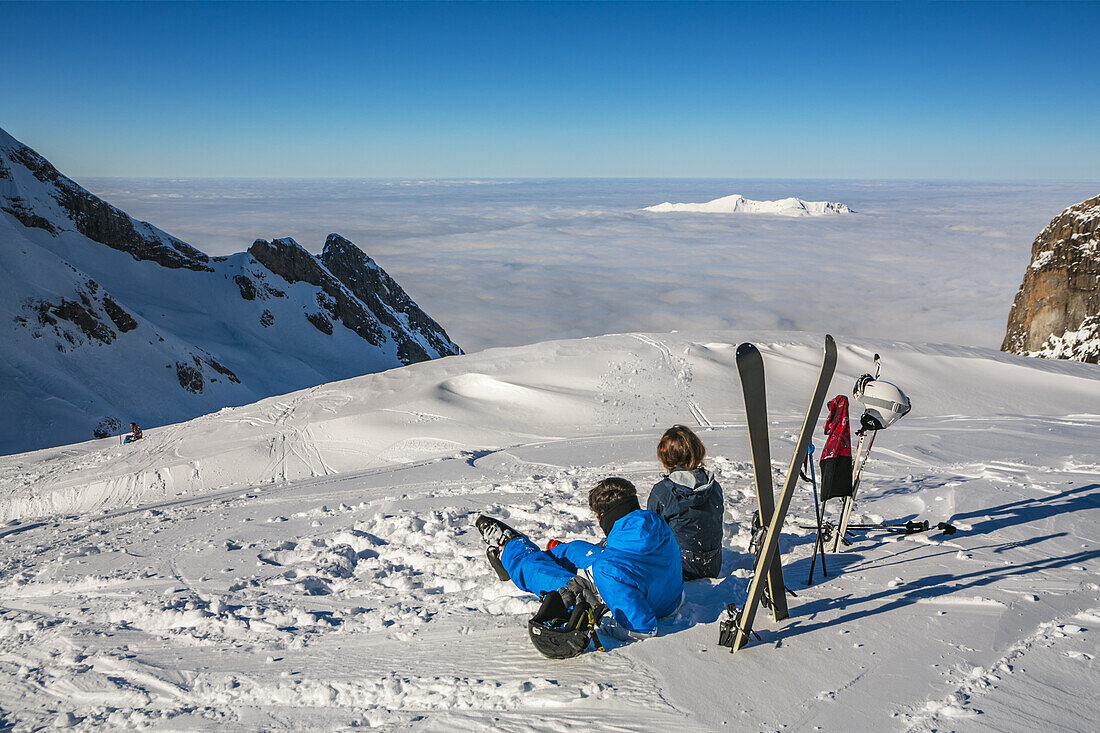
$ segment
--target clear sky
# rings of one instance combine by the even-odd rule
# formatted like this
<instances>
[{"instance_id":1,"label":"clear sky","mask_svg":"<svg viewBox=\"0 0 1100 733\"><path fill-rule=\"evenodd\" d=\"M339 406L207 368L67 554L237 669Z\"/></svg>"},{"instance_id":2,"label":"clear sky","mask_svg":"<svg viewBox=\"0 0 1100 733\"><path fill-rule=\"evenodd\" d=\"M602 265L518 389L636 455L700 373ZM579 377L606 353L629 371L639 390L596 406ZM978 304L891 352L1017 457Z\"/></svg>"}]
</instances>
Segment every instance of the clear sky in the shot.
<instances>
[{"instance_id":1,"label":"clear sky","mask_svg":"<svg viewBox=\"0 0 1100 733\"><path fill-rule=\"evenodd\" d=\"M545 176L1100 179L1100 3L831 4L293 3L0 3L0 126L44 154L67 173L78 176L540 177Z\"/></svg>"}]
</instances>

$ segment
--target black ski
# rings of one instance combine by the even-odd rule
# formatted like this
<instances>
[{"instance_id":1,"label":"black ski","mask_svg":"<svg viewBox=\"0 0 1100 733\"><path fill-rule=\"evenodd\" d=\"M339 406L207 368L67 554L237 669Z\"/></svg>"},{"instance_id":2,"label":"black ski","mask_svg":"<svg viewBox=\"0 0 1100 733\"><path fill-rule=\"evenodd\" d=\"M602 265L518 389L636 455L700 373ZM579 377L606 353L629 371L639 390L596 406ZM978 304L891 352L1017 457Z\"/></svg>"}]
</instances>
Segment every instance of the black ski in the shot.
<instances>
[{"instance_id":1,"label":"black ski","mask_svg":"<svg viewBox=\"0 0 1100 733\"><path fill-rule=\"evenodd\" d=\"M754 519L754 540L758 540L755 530L757 522L762 529L768 526L774 512L774 490L772 481L763 360L757 348L752 343L743 343L737 348L736 361L743 392L758 505L758 517ZM780 560L777 556L769 569L767 591L774 618L777 622L789 616ZM758 556L762 548L752 547Z\"/></svg>"},{"instance_id":2,"label":"black ski","mask_svg":"<svg viewBox=\"0 0 1100 733\"><path fill-rule=\"evenodd\" d=\"M836 345L831 336L826 335L822 365L817 382L786 477L784 485L768 526L762 553L755 566L745 605L739 612L732 605L726 609L729 617L721 623L719 644L731 646L731 652L735 652L747 643L749 634L754 634L752 628L755 614L763 593L767 571L778 558L779 537L785 517L799 479L799 470L805 460L807 452L836 364L837 356ZM783 589L781 585L773 597L782 597Z\"/></svg>"}]
</instances>

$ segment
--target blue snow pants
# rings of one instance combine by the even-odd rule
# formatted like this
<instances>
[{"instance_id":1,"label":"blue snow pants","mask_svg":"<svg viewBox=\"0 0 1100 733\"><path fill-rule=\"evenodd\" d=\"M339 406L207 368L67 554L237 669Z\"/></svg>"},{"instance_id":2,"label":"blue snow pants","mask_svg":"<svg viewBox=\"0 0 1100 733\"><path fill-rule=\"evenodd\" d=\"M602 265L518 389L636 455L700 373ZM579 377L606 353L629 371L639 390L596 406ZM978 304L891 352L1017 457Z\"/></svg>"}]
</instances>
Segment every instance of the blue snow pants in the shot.
<instances>
[{"instance_id":1,"label":"blue snow pants","mask_svg":"<svg viewBox=\"0 0 1100 733\"><path fill-rule=\"evenodd\" d=\"M522 590L538 595L542 592L558 590L577 574L578 569L590 566L603 548L581 541L576 541L560 544L549 551L542 551L526 537L515 537L504 546L500 558L502 564L516 586Z\"/></svg>"}]
</instances>

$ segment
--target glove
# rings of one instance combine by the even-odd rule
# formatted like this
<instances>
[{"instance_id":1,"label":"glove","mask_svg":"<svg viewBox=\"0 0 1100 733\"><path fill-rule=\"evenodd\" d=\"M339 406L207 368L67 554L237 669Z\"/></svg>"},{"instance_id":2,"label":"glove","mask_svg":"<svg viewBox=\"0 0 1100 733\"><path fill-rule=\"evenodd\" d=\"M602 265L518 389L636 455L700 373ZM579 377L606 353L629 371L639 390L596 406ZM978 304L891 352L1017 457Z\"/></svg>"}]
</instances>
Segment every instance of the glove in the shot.
<instances>
[{"instance_id":1,"label":"glove","mask_svg":"<svg viewBox=\"0 0 1100 733\"><path fill-rule=\"evenodd\" d=\"M581 600L585 601L593 610L603 605L594 586L587 580L579 576L575 576L562 588L558 592L561 596L567 608L573 607Z\"/></svg>"}]
</instances>

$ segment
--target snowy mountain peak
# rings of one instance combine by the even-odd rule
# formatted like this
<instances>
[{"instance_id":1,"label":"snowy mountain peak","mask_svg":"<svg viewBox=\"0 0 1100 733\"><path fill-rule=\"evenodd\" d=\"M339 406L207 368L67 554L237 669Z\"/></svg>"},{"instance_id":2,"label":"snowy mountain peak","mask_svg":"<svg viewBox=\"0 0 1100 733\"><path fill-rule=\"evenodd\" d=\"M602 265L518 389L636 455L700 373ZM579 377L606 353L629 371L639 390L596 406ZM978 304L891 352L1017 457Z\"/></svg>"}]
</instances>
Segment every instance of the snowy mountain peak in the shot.
<instances>
[{"instance_id":1,"label":"snowy mountain peak","mask_svg":"<svg viewBox=\"0 0 1100 733\"><path fill-rule=\"evenodd\" d=\"M43 447L110 434L132 419L147 428L306 387L461 352L438 323L424 313L388 274L349 240L331 234L322 261L292 239L257 240L246 253L215 258L101 200L60 173L43 157L5 133L0 138L0 331L0 382L11 417L0 428L0 453Z\"/></svg>"},{"instance_id":2,"label":"snowy mountain peak","mask_svg":"<svg viewBox=\"0 0 1100 733\"><path fill-rule=\"evenodd\" d=\"M0 208L26 227L41 229L55 236L64 231L75 231L93 241L130 254L136 260L151 260L165 267L209 271L209 257L193 247L145 222L133 219L124 212L98 198L62 174L45 158L1 130L0 147Z\"/></svg>"},{"instance_id":3,"label":"snowy mountain peak","mask_svg":"<svg viewBox=\"0 0 1100 733\"><path fill-rule=\"evenodd\" d=\"M748 199L739 194L734 194L703 203L675 203L665 202L657 205L646 207L644 211L659 213L713 213L726 214L733 213L766 214L786 216L815 216L853 213L846 204L838 203L805 201L801 199L792 197L771 201L756 201Z\"/></svg>"}]
</instances>

